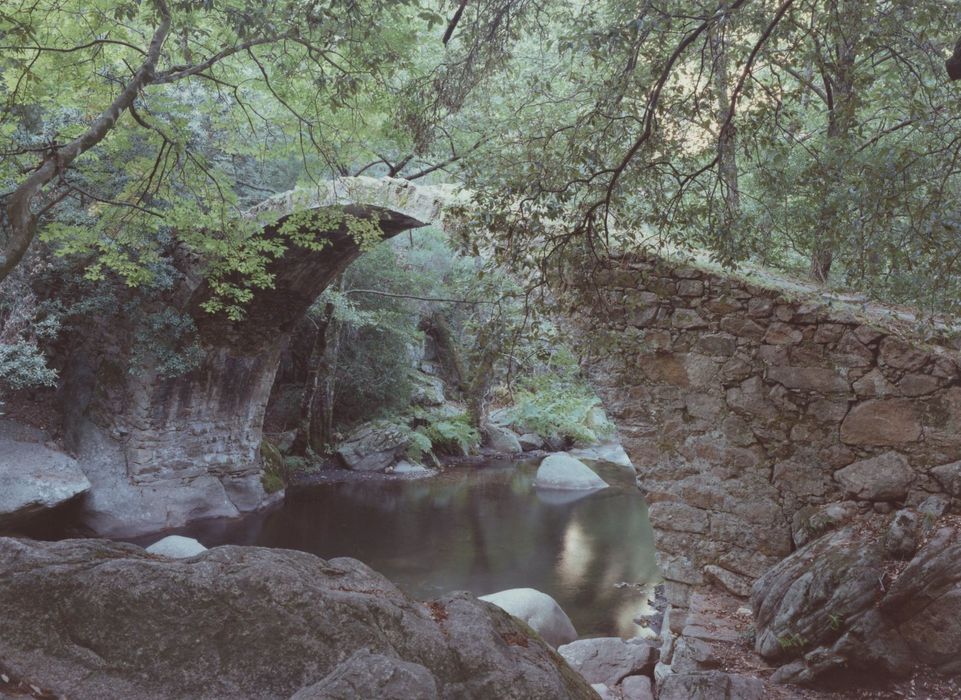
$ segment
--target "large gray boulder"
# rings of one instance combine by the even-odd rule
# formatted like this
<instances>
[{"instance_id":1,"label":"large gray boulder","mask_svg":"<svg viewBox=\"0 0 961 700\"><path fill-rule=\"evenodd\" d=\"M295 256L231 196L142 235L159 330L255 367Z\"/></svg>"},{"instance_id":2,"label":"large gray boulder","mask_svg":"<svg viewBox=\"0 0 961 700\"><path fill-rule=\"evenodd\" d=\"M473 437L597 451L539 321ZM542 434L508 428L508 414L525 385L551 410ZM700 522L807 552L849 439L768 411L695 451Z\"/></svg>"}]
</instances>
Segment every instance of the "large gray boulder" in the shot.
<instances>
[{"instance_id":1,"label":"large gray boulder","mask_svg":"<svg viewBox=\"0 0 961 700\"><path fill-rule=\"evenodd\" d=\"M951 527L945 527L937 530L928 542L914 557L893 584L881 603L881 610L919 661L936 668L942 673L961 674L961 531Z\"/></svg>"},{"instance_id":2,"label":"large gray boulder","mask_svg":"<svg viewBox=\"0 0 961 700\"><path fill-rule=\"evenodd\" d=\"M860 522L826 534L795 552L755 582L752 594L756 628L756 651L779 666L772 679L808 684L826 673L845 668L902 676L921 664L949 674L961 673L961 533L954 527L940 527L899 572L892 559L912 551L919 533L911 533L909 546L890 547L892 536L878 537L877 530ZM895 517L893 526L905 515L904 510Z\"/></svg>"},{"instance_id":3,"label":"large gray boulder","mask_svg":"<svg viewBox=\"0 0 961 700\"><path fill-rule=\"evenodd\" d=\"M566 490L594 490L606 488L608 484L586 465L579 460L565 453L558 453L547 456L541 463L536 473L534 485L539 488Z\"/></svg>"},{"instance_id":4,"label":"large gray boulder","mask_svg":"<svg viewBox=\"0 0 961 700\"><path fill-rule=\"evenodd\" d=\"M651 675L659 657L658 650L651 644L645 641L627 642L617 637L608 638L590 638L575 641L558 648L558 653L590 683L601 683L613 687L630 675Z\"/></svg>"},{"instance_id":5,"label":"large gray boulder","mask_svg":"<svg viewBox=\"0 0 961 700\"><path fill-rule=\"evenodd\" d=\"M91 484L74 459L63 453L38 443L5 439L0 436L0 526L9 526L78 497L90 489Z\"/></svg>"},{"instance_id":6,"label":"large gray boulder","mask_svg":"<svg viewBox=\"0 0 961 700\"><path fill-rule=\"evenodd\" d=\"M577 633L569 618L560 606L551 596L535 589L527 588L511 589L480 597L480 599L493 604L525 622L540 635L548 644L555 647L577 640Z\"/></svg>"},{"instance_id":7,"label":"large gray boulder","mask_svg":"<svg viewBox=\"0 0 961 700\"><path fill-rule=\"evenodd\" d=\"M209 518L231 518L281 501L285 495L282 490L269 495L264 491L260 473L207 473L208 466L202 461L187 473L172 471L154 473L148 482L135 481L128 476L125 467L127 457L119 444L88 422L79 431L81 442L78 460L91 485L90 491L83 497L81 516L83 523L99 535L114 537L136 536L179 527L191 521Z\"/></svg>"},{"instance_id":8,"label":"large gray boulder","mask_svg":"<svg viewBox=\"0 0 961 700\"><path fill-rule=\"evenodd\" d=\"M506 454L517 454L523 451L523 449L516 434L508 428L489 423L484 429L485 436L487 445L496 452Z\"/></svg>"},{"instance_id":9,"label":"large gray boulder","mask_svg":"<svg viewBox=\"0 0 961 700\"><path fill-rule=\"evenodd\" d=\"M323 560L303 552L249 547L217 547L190 559L161 559L133 545L101 540L70 540L50 543L0 537L0 657L7 672L74 700L111 698L166 699L252 698L286 700L303 689L308 698L378 697L407 687L430 698L430 676L441 698L514 699L597 698L589 686L544 643L511 616L463 592L423 604L408 597L383 577L354 559ZM349 688L365 689L360 695L349 695Z\"/></svg>"},{"instance_id":10,"label":"large gray boulder","mask_svg":"<svg viewBox=\"0 0 961 700\"><path fill-rule=\"evenodd\" d=\"M849 526L827 534L804 547L779 563L754 583L751 601L755 615L756 633L755 649L761 656L784 666L779 679L806 682L838 667L847 666L901 674L907 670L903 642L895 635L879 639L868 639L865 644L852 646L841 640L845 631L853 629L864 631L877 625L875 605L883 593L884 547L876 538L860 538L857 527Z\"/></svg>"},{"instance_id":11,"label":"large gray boulder","mask_svg":"<svg viewBox=\"0 0 961 700\"><path fill-rule=\"evenodd\" d=\"M408 433L399 426L387 423L374 422L365 424L356 429L342 442L337 451L337 455L349 469L357 471L382 471L393 464L405 451L409 444Z\"/></svg>"}]
</instances>

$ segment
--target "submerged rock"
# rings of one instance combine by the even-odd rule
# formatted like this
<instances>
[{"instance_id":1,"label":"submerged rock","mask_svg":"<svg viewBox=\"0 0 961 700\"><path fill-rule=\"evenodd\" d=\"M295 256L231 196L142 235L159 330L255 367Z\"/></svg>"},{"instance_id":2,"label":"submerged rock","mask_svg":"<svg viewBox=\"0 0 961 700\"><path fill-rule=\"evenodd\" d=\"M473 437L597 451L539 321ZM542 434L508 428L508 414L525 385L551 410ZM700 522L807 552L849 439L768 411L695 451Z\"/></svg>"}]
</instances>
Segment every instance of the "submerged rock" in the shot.
<instances>
[{"instance_id":1,"label":"submerged rock","mask_svg":"<svg viewBox=\"0 0 961 700\"><path fill-rule=\"evenodd\" d=\"M177 559L182 558L188 558L208 550L207 548L195 539L176 535L171 535L164 538L145 548L148 553Z\"/></svg>"},{"instance_id":2,"label":"submerged rock","mask_svg":"<svg viewBox=\"0 0 961 700\"><path fill-rule=\"evenodd\" d=\"M565 453L551 454L542 461L536 474L534 485L539 488L570 490L591 490L607 488L608 484L586 465L579 460Z\"/></svg>"},{"instance_id":3,"label":"submerged rock","mask_svg":"<svg viewBox=\"0 0 961 700\"><path fill-rule=\"evenodd\" d=\"M431 470L421 464L405 460L400 460L393 468L392 473L396 475L426 475L431 473Z\"/></svg>"},{"instance_id":4,"label":"submerged rock","mask_svg":"<svg viewBox=\"0 0 961 700\"><path fill-rule=\"evenodd\" d=\"M38 443L5 439L0 438L0 511L0 525L10 525L67 502L88 491L91 485L74 458Z\"/></svg>"},{"instance_id":5,"label":"submerged rock","mask_svg":"<svg viewBox=\"0 0 961 700\"><path fill-rule=\"evenodd\" d=\"M147 700L191 698L249 698L286 700L303 688L303 698L391 697L407 688L431 698L429 676L441 698L542 700L595 698L591 687L542 642L511 616L463 592L425 603L413 600L380 575L356 560L343 558L326 561L302 552L251 547L220 546L188 560L157 559L135 545L99 540L33 541L0 537L0 656L9 670L54 693L77 700L120 698Z\"/></svg>"},{"instance_id":6,"label":"submerged rock","mask_svg":"<svg viewBox=\"0 0 961 700\"><path fill-rule=\"evenodd\" d=\"M556 647L577 640L577 633L568 616L552 597L538 590L529 588L511 589L480 597L480 599L493 604L525 622L540 635L550 645Z\"/></svg>"}]
</instances>

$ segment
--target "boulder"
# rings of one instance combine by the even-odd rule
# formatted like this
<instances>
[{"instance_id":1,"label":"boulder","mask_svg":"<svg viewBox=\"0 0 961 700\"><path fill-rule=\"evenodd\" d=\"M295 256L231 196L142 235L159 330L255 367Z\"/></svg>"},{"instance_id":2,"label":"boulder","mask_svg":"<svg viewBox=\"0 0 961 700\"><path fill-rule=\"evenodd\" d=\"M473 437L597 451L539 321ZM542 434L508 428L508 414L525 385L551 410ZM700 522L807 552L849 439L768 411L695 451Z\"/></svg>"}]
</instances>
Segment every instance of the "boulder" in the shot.
<instances>
[{"instance_id":1,"label":"boulder","mask_svg":"<svg viewBox=\"0 0 961 700\"><path fill-rule=\"evenodd\" d=\"M445 386L444 382L440 377L420 372L412 372L412 387L411 402L416 405L428 407L436 407L444 404L446 400L445 395Z\"/></svg>"},{"instance_id":2,"label":"boulder","mask_svg":"<svg viewBox=\"0 0 961 700\"><path fill-rule=\"evenodd\" d=\"M556 647L574 641L577 637L576 631L568 616L552 597L540 591L529 588L510 589L480 597L481 600L491 603L526 623L542 637L551 646Z\"/></svg>"},{"instance_id":3,"label":"boulder","mask_svg":"<svg viewBox=\"0 0 961 700\"><path fill-rule=\"evenodd\" d=\"M543 449L545 445L544 439L535 433L526 433L518 437L518 441L523 451L531 451Z\"/></svg>"},{"instance_id":4,"label":"boulder","mask_svg":"<svg viewBox=\"0 0 961 700\"><path fill-rule=\"evenodd\" d=\"M357 471L381 471L393 464L409 445L408 433L400 426L387 423L367 423L354 430L340 445L336 454L349 469Z\"/></svg>"},{"instance_id":5,"label":"boulder","mask_svg":"<svg viewBox=\"0 0 961 700\"><path fill-rule=\"evenodd\" d=\"M522 452L523 450L516 434L508 428L490 423L483 428L487 445L496 452L504 454L517 454Z\"/></svg>"},{"instance_id":6,"label":"boulder","mask_svg":"<svg viewBox=\"0 0 961 700\"><path fill-rule=\"evenodd\" d=\"M200 542L192 538L174 535L164 537L164 538L147 547L146 550L149 553L176 559L193 557L207 550Z\"/></svg>"},{"instance_id":7,"label":"boulder","mask_svg":"<svg viewBox=\"0 0 961 700\"><path fill-rule=\"evenodd\" d=\"M647 641L627 642L618 637L583 639L558 647L557 651L568 663L590 683L602 683L613 687L630 675L651 675L659 657L658 650Z\"/></svg>"},{"instance_id":8,"label":"boulder","mask_svg":"<svg viewBox=\"0 0 961 700\"><path fill-rule=\"evenodd\" d=\"M847 494L861 500L880 501L901 501L907 496L908 488L915 479L915 473L905 457L898 452L888 451L877 456L857 461L835 472L835 477Z\"/></svg>"},{"instance_id":9,"label":"boulder","mask_svg":"<svg viewBox=\"0 0 961 700\"><path fill-rule=\"evenodd\" d=\"M556 453L543 459L536 473L534 485L539 488L567 490L593 490L606 488L608 484L586 465L579 460L565 453Z\"/></svg>"},{"instance_id":10,"label":"boulder","mask_svg":"<svg viewBox=\"0 0 961 700\"><path fill-rule=\"evenodd\" d=\"M234 518L242 513L268 507L283 500L283 489L267 495L258 469L236 473L210 474L211 466L200 460L188 473L169 471L152 475L148 483L134 482L123 467L127 458L121 446L100 429L85 421L79 430L80 444L78 460L91 484L91 490L83 497L81 515L84 524L99 535L115 537L133 537L180 527L191 521L209 518Z\"/></svg>"},{"instance_id":11,"label":"boulder","mask_svg":"<svg viewBox=\"0 0 961 700\"><path fill-rule=\"evenodd\" d=\"M14 525L41 512L58 506L76 498L90 489L90 483L74 459L67 455L38 443L12 440L0 439L0 526L5 527Z\"/></svg>"},{"instance_id":12,"label":"boulder","mask_svg":"<svg viewBox=\"0 0 961 700\"><path fill-rule=\"evenodd\" d=\"M881 610L892 623L918 660L936 668L943 673L961 674L961 531L951 527L944 527L936 531L929 542L921 548L893 584L881 603Z\"/></svg>"},{"instance_id":13,"label":"boulder","mask_svg":"<svg viewBox=\"0 0 961 700\"><path fill-rule=\"evenodd\" d=\"M608 686L602 683L591 684L591 687L598 696L603 700L617 700Z\"/></svg>"},{"instance_id":14,"label":"boulder","mask_svg":"<svg viewBox=\"0 0 961 700\"><path fill-rule=\"evenodd\" d=\"M958 461L941 465L932 469L931 473L945 491L955 497L961 497L961 461Z\"/></svg>"},{"instance_id":15,"label":"boulder","mask_svg":"<svg viewBox=\"0 0 961 700\"><path fill-rule=\"evenodd\" d=\"M624 679L621 684L621 690L624 700L654 700L651 679L646 676L634 675Z\"/></svg>"},{"instance_id":16,"label":"boulder","mask_svg":"<svg viewBox=\"0 0 961 700\"><path fill-rule=\"evenodd\" d=\"M657 700L766 700L769 696L761 680L738 674L730 674L719 671L712 671L703 673L685 674L671 674L666 676L658 688Z\"/></svg>"},{"instance_id":17,"label":"boulder","mask_svg":"<svg viewBox=\"0 0 961 700\"><path fill-rule=\"evenodd\" d=\"M58 695L78 700L125 697L152 700L191 698L249 698L285 700L303 689L304 697L393 697L389 693L413 690L411 697L430 697L430 677L440 698L543 700L597 698L589 685L524 625L506 613L463 592L425 603L413 600L380 575L356 560L343 558L326 561L304 552L253 547L220 546L189 559L160 559L131 544L92 539L49 542L0 538L0 654L6 670Z\"/></svg>"},{"instance_id":18,"label":"boulder","mask_svg":"<svg viewBox=\"0 0 961 700\"><path fill-rule=\"evenodd\" d=\"M798 550L775 566L755 582L751 598L756 628L755 650L763 657L783 665L776 674L777 680L807 683L826 673L842 668L848 668L902 675L910 670L911 658L901 636L888 630L875 607L883 592L885 552L881 542L853 525L829 533Z\"/></svg>"}]
</instances>

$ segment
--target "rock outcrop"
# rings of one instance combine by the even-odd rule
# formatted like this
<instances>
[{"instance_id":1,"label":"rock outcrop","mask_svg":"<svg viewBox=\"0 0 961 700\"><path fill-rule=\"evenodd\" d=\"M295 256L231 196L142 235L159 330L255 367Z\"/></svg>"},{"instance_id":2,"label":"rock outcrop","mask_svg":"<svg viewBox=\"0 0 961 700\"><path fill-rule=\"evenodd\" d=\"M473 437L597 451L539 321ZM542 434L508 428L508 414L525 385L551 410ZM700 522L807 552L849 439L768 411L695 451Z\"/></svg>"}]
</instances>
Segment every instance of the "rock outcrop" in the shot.
<instances>
[{"instance_id":1,"label":"rock outcrop","mask_svg":"<svg viewBox=\"0 0 961 700\"><path fill-rule=\"evenodd\" d=\"M754 584L752 597L756 626L756 652L779 667L773 679L807 684L838 668L903 677L922 664L944 673L961 673L961 531L955 526L941 527L931 533L934 521L928 520L929 541L915 554L918 538L925 528L922 517L914 511L901 511L890 518L893 529L915 529L910 538L896 537L896 548L863 522L842 527L809 543L770 570ZM898 567L896 560L905 556L912 557L906 566Z\"/></svg>"},{"instance_id":2,"label":"rock outcrop","mask_svg":"<svg viewBox=\"0 0 961 700\"><path fill-rule=\"evenodd\" d=\"M79 700L124 697L148 700L167 698L326 698L369 697L513 699L597 698L593 689L544 643L506 613L467 594L455 594L427 603L415 602L374 571L354 559L323 560L302 552L242 547L218 547L186 560L159 559L136 546L100 540L72 540L50 543L0 537L0 655L7 670L53 692Z\"/></svg>"}]
</instances>

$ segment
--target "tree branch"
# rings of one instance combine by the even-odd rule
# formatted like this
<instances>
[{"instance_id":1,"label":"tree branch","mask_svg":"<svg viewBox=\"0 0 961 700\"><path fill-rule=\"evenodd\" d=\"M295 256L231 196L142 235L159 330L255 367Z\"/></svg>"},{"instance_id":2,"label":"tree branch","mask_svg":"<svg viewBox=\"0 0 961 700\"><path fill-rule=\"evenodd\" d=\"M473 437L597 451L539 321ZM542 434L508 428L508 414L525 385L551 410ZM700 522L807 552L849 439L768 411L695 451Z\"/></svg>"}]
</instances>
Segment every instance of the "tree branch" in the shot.
<instances>
[{"instance_id":1,"label":"tree branch","mask_svg":"<svg viewBox=\"0 0 961 700\"><path fill-rule=\"evenodd\" d=\"M34 201L47 185L79 156L103 140L112 129L123 112L127 110L142 89L154 79L157 64L171 25L171 17L166 0L152 0L160 16L160 22L155 31L149 45L144 62L131 80L114 100L80 136L65 145L52 147L36 169L13 191L6 208L7 218L10 234L4 243L0 263L0 282L4 279L25 255L36 234L38 216L31 210Z\"/></svg>"}]
</instances>

